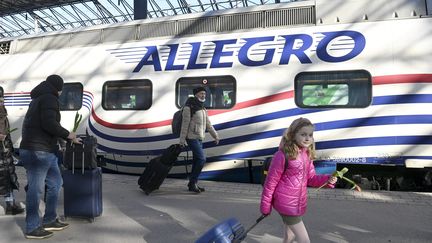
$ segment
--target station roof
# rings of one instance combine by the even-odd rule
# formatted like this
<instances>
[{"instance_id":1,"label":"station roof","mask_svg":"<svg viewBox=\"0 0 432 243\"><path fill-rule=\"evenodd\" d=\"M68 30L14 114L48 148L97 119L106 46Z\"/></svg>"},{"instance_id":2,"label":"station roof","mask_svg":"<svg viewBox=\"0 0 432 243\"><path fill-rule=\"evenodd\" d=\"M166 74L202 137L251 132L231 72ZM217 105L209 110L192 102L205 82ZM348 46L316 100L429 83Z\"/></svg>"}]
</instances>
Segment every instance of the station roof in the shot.
<instances>
[{"instance_id":1,"label":"station roof","mask_svg":"<svg viewBox=\"0 0 432 243\"><path fill-rule=\"evenodd\" d=\"M61 30L103 24L115 23L125 21L130 21L134 19L134 0L0 0L0 38L14 37L42 32ZM294 0L147 0L147 18L155 18L175 15L219 10L277 3L296 1Z\"/></svg>"}]
</instances>

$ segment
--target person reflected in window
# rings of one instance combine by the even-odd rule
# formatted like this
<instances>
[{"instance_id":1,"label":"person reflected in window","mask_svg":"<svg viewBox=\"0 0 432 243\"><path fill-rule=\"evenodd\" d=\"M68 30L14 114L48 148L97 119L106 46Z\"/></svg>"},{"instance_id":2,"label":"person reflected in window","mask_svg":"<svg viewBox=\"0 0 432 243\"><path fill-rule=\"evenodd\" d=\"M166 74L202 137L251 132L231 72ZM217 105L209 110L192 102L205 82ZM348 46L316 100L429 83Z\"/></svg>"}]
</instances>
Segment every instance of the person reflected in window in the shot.
<instances>
[{"instance_id":1,"label":"person reflected in window","mask_svg":"<svg viewBox=\"0 0 432 243\"><path fill-rule=\"evenodd\" d=\"M7 111L4 105L4 97L0 97L0 169L2 173L0 173L0 194L4 196L6 204L5 215L13 215L20 214L24 212L24 208L22 208L20 203L16 202L13 190L19 190L18 178L15 172L15 163L16 159L13 155L14 151L13 145L10 134L10 127L9 122L7 116Z\"/></svg>"},{"instance_id":2,"label":"person reflected in window","mask_svg":"<svg viewBox=\"0 0 432 243\"><path fill-rule=\"evenodd\" d=\"M228 98L226 102L226 106L229 107L229 106L233 106L233 105L235 102L234 92L232 91L228 93Z\"/></svg>"},{"instance_id":3,"label":"person reflected in window","mask_svg":"<svg viewBox=\"0 0 432 243\"><path fill-rule=\"evenodd\" d=\"M198 178L206 161L206 157L204 153L202 141L204 141L206 129L215 140L216 146L219 142L219 138L217 133L211 123L206 110L204 106L206 94L205 88L201 87L196 87L193 91L194 96L188 98L183 109L182 116L182 123L180 135L180 145L184 147L187 144L193 152L192 170L189 179L188 190L196 193L205 192L204 188L198 186Z\"/></svg>"}]
</instances>

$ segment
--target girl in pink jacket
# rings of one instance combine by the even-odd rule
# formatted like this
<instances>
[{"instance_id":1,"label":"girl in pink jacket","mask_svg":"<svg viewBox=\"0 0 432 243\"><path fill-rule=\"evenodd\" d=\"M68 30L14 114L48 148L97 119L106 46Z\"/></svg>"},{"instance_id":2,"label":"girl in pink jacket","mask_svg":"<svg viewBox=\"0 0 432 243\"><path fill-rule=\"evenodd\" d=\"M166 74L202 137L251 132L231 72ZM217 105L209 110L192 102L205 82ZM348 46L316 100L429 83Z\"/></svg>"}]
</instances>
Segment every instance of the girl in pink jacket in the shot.
<instances>
[{"instance_id":1,"label":"girl in pink jacket","mask_svg":"<svg viewBox=\"0 0 432 243\"><path fill-rule=\"evenodd\" d=\"M306 212L307 202L307 186L318 187L328 182L327 187L333 188L338 178L328 175L316 175L312 160L315 155L315 150L313 134L314 128L313 124L307 118L298 118L292 122L290 126L283 134L278 151L274 154L264 185L261 200L260 210L262 214L267 215L271 213L272 205L281 216L285 226L284 239L283 243L292 242L295 238L298 243L310 242L308 234L302 220L302 215Z\"/></svg>"}]
</instances>

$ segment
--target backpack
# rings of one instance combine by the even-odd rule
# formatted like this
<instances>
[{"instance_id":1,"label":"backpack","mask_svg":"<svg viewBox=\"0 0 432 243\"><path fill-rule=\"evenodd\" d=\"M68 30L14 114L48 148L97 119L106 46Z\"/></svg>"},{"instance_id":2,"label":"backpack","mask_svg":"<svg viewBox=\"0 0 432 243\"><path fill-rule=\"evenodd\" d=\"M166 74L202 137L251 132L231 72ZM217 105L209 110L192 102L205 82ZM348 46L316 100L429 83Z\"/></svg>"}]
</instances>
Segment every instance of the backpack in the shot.
<instances>
[{"instance_id":1,"label":"backpack","mask_svg":"<svg viewBox=\"0 0 432 243\"><path fill-rule=\"evenodd\" d=\"M173 116L171 125L172 131L173 134L177 137L181 136L180 135L182 123L182 119L183 107L181 109L175 112Z\"/></svg>"},{"instance_id":2,"label":"backpack","mask_svg":"<svg viewBox=\"0 0 432 243\"><path fill-rule=\"evenodd\" d=\"M176 136L174 137L179 137L181 132L182 120L182 116L184 105L182 108L175 112L173 116L171 125L172 131L172 133ZM188 106L190 108L191 112L191 118L194 113L195 110Z\"/></svg>"},{"instance_id":3,"label":"backpack","mask_svg":"<svg viewBox=\"0 0 432 243\"><path fill-rule=\"evenodd\" d=\"M271 162L273 158L274 157L266 157L264 161L263 161L261 177L261 185L263 186L265 182ZM286 159L285 158L284 171L287 169L288 165L288 160Z\"/></svg>"}]
</instances>

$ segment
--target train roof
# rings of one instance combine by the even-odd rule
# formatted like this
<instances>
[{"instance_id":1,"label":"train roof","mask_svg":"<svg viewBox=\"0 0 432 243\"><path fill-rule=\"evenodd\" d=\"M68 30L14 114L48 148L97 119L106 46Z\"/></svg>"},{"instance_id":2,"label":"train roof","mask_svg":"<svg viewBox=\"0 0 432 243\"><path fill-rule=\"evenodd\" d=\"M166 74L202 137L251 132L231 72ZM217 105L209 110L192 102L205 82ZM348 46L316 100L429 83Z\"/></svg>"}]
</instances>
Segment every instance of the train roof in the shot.
<instances>
[{"instance_id":1,"label":"train roof","mask_svg":"<svg viewBox=\"0 0 432 243\"><path fill-rule=\"evenodd\" d=\"M300 1L235 9L171 16L154 19L139 20L58 31L4 39L0 43L0 54L19 53L40 50L47 50L78 46L89 46L104 43L121 43L161 37L180 37L204 33L225 33L248 30L283 27L285 28L306 26L353 23L428 17L431 17L432 0L394 0L390 1L384 0L316 0L312 1Z\"/></svg>"}]
</instances>

